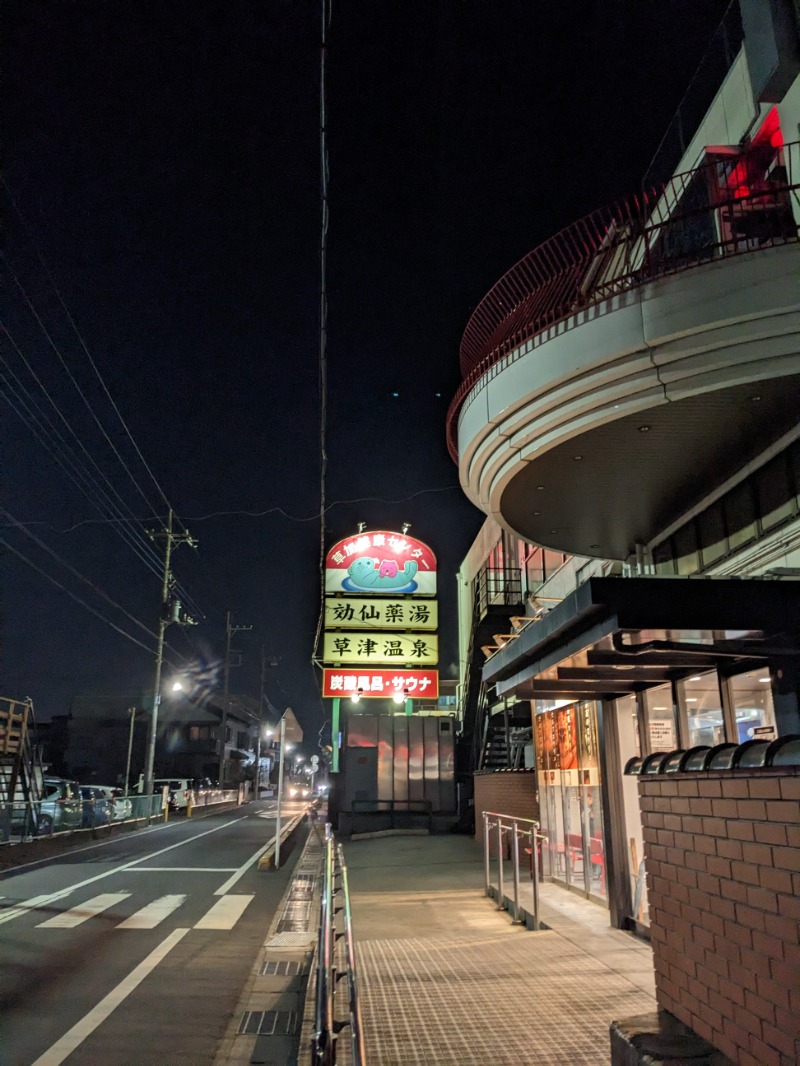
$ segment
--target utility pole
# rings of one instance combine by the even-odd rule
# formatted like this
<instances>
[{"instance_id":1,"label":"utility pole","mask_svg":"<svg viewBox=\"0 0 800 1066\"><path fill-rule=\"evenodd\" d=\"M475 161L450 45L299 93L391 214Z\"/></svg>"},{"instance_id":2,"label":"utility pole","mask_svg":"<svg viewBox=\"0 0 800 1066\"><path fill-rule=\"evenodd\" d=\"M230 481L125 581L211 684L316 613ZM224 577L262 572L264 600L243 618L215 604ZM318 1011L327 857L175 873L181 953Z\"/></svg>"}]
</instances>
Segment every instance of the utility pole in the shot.
<instances>
[{"instance_id":1,"label":"utility pole","mask_svg":"<svg viewBox=\"0 0 800 1066\"><path fill-rule=\"evenodd\" d=\"M195 624L194 620L183 612L179 601L173 597L174 579L170 569L173 547L185 543L192 547L197 547L197 542L187 533L177 533L173 531L173 510L169 509L167 528L159 532L147 531L151 539L164 537L166 542L164 567L162 585L162 595L157 644L153 703L149 729L144 779L144 788L146 796L153 796L154 762L157 733L159 707L161 699L161 676L163 661L164 635L167 627L174 622L185 625Z\"/></svg>"},{"instance_id":2,"label":"utility pole","mask_svg":"<svg viewBox=\"0 0 800 1066\"><path fill-rule=\"evenodd\" d=\"M225 789L226 763L226 745L227 723L229 711L229 684L231 649L231 642L233 634L243 631L249 631L253 629L253 625L232 625L232 613L229 609L226 613L226 650L224 668L223 712L219 767L219 785L221 789Z\"/></svg>"},{"instance_id":3,"label":"utility pole","mask_svg":"<svg viewBox=\"0 0 800 1066\"><path fill-rule=\"evenodd\" d=\"M130 716L129 734L125 776L125 783L124 794L126 798L129 794L129 785L134 726L134 722L136 713L136 706L127 709Z\"/></svg>"}]
</instances>

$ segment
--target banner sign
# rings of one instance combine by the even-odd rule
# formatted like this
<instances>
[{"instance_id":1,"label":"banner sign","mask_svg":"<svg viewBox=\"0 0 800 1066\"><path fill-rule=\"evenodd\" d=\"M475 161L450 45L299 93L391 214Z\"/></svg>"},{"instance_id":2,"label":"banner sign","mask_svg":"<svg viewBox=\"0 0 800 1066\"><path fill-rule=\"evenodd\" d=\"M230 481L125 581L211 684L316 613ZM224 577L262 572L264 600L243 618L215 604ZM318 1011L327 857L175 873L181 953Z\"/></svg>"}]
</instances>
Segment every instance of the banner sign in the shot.
<instances>
[{"instance_id":1,"label":"banner sign","mask_svg":"<svg viewBox=\"0 0 800 1066\"><path fill-rule=\"evenodd\" d=\"M323 661L353 664L370 663L422 664L435 665L438 661L438 636L430 634L376 633L368 631L358 631L346 634L326 631L324 635L323 652Z\"/></svg>"},{"instance_id":2,"label":"banner sign","mask_svg":"<svg viewBox=\"0 0 800 1066\"><path fill-rule=\"evenodd\" d=\"M408 698L438 699L438 670L370 670L368 673L358 669L327 669L323 669L323 697L350 697L359 693L361 698L390 698L396 693L408 692Z\"/></svg>"},{"instance_id":3,"label":"banner sign","mask_svg":"<svg viewBox=\"0 0 800 1066\"><path fill-rule=\"evenodd\" d=\"M325 629L349 629L362 628L380 630L436 630L438 623L438 606L436 600L416 598L396 599L325 597Z\"/></svg>"},{"instance_id":4,"label":"banner sign","mask_svg":"<svg viewBox=\"0 0 800 1066\"><path fill-rule=\"evenodd\" d=\"M398 596L416 593L432 596L436 593L436 558L428 546L412 537L388 531L374 531L357 534L339 541L331 547L326 556L325 592Z\"/></svg>"}]
</instances>

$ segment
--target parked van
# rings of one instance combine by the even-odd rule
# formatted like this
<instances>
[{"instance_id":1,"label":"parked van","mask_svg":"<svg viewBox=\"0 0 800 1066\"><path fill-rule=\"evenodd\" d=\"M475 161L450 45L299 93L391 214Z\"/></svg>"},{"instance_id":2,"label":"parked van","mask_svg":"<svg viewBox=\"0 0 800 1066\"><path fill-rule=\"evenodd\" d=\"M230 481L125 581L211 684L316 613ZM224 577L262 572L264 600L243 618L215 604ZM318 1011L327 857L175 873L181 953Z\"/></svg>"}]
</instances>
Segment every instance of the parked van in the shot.
<instances>
[{"instance_id":1,"label":"parked van","mask_svg":"<svg viewBox=\"0 0 800 1066\"><path fill-rule=\"evenodd\" d=\"M155 793L161 793L164 787L169 788L169 806L171 810L185 810L194 791L194 779L178 778L161 778L154 779L153 788Z\"/></svg>"}]
</instances>

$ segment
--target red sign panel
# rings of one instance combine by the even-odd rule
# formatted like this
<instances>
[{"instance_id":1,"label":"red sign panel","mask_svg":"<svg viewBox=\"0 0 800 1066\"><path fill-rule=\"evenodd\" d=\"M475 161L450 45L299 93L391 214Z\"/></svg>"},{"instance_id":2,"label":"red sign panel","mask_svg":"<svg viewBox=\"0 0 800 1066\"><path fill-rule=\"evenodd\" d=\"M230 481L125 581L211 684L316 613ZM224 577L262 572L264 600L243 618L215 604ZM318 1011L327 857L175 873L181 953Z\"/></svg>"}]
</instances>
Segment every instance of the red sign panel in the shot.
<instances>
[{"instance_id":1,"label":"red sign panel","mask_svg":"<svg viewBox=\"0 0 800 1066\"><path fill-rule=\"evenodd\" d=\"M396 693L403 694L407 691L407 698L438 699L438 670L372 670L368 672L354 668L325 668L323 672L323 697L352 697L358 695L362 698L392 698Z\"/></svg>"},{"instance_id":2,"label":"red sign panel","mask_svg":"<svg viewBox=\"0 0 800 1066\"><path fill-rule=\"evenodd\" d=\"M329 593L341 593L387 595L397 596L411 594L434 595L436 591L436 559L430 548L422 542L403 534L382 530L360 533L339 541L330 548L326 557L325 591Z\"/></svg>"}]
</instances>

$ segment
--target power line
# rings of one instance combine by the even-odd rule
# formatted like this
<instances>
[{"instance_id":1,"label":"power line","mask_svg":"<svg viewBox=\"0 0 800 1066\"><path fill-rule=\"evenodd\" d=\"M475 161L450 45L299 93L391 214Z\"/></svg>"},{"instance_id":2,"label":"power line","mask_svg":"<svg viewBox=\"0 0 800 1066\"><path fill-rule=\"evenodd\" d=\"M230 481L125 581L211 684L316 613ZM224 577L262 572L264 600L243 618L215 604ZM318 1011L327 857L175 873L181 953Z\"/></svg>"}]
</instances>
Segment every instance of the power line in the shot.
<instances>
[{"instance_id":1,"label":"power line","mask_svg":"<svg viewBox=\"0 0 800 1066\"><path fill-rule=\"evenodd\" d=\"M53 350L66 374L101 433L133 485L146 504L155 512L147 496L115 445L65 360L58 346L53 339L45 324L40 317L27 292L14 271L6 256L0 253L10 272L13 280L49 344Z\"/></svg>"},{"instance_id":2,"label":"power line","mask_svg":"<svg viewBox=\"0 0 800 1066\"><path fill-rule=\"evenodd\" d=\"M12 514L0 508L0 514L11 521L12 525L32 540L35 545L45 551L55 562L59 563L75 577L91 588L93 592L106 601L110 606L123 613L136 626L144 630L147 635L155 637L156 633L152 630L147 628L143 622L136 618L125 609L122 604L118 603L90 579L86 577L63 559L33 533L25 528Z\"/></svg>"},{"instance_id":3,"label":"power line","mask_svg":"<svg viewBox=\"0 0 800 1066\"><path fill-rule=\"evenodd\" d=\"M122 629L64 586L54 578L39 567L21 552L4 539L0 537L0 546L5 548L24 562L31 568L63 592L121 635L150 654L152 653L152 649Z\"/></svg>"},{"instance_id":4,"label":"power line","mask_svg":"<svg viewBox=\"0 0 800 1066\"><path fill-rule=\"evenodd\" d=\"M74 319L63 298L50 268L32 236L30 228L5 178L0 176L2 182L17 215L31 240L38 259L46 273L62 308L109 402L133 447L138 457L156 488L163 502L170 508L170 503L132 434L115 401L111 395L102 376Z\"/></svg>"},{"instance_id":5,"label":"power line","mask_svg":"<svg viewBox=\"0 0 800 1066\"><path fill-rule=\"evenodd\" d=\"M319 522L319 511L307 517L291 515L280 507L273 507L260 511L234 510L217 511L198 516L187 516L185 521L195 523L219 517L247 517L260 518L276 513L290 521L298 523ZM387 505L393 505L410 501L423 495L450 492L460 488L456 485L420 490L402 498L390 499L375 497L365 497L343 500L334 500L325 507L326 514L337 507L369 502L381 503ZM49 525L57 534L67 534L87 525L117 522L146 522L147 518L135 519L85 519L65 529L55 529L50 523L40 519L27 525Z\"/></svg>"},{"instance_id":6,"label":"power line","mask_svg":"<svg viewBox=\"0 0 800 1066\"><path fill-rule=\"evenodd\" d=\"M92 504L105 516L101 521L105 524L122 523L118 533L139 558L154 573L159 573L154 554L147 543L131 536L126 527L140 520L122 517L121 507L117 505L107 491L96 480L82 461L76 455L61 433L52 424L30 393L6 364L6 368L19 384L16 392L13 383L7 382L8 392L0 391L0 395L47 452ZM120 496L115 493L122 507L126 506ZM22 411L16 406L13 399L21 406ZM115 491L108 481L110 491Z\"/></svg>"}]
</instances>

